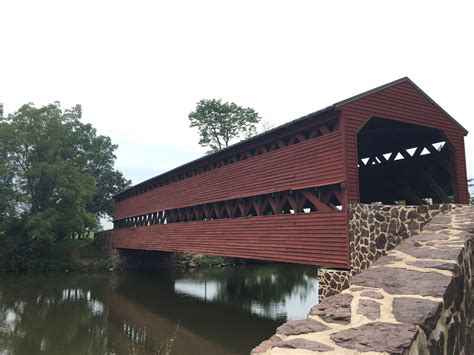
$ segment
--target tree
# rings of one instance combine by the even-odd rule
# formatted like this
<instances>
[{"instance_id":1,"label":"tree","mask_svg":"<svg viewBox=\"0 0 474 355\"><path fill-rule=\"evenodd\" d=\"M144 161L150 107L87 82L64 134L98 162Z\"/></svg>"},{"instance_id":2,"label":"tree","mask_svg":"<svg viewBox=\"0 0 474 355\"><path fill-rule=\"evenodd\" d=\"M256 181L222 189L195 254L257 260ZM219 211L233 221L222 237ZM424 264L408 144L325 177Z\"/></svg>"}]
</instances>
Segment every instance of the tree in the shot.
<instances>
[{"instance_id":1,"label":"tree","mask_svg":"<svg viewBox=\"0 0 474 355\"><path fill-rule=\"evenodd\" d=\"M31 104L24 105L16 112L5 118L0 118L0 179L9 199L0 199L0 214L11 221L17 219L19 227L14 234L22 234L26 239L54 239L80 235L95 228L99 217L111 216L113 208L111 196L131 184L114 167L116 145L111 144L110 138L98 135L95 129L89 124L80 123L82 112L80 105L64 110L56 103L39 108Z\"/></svg>"},{"instance_id":2,"label":"tree","mask_svg":"<svg viewBox=\"0 0 474 355\"><path fill-rule=\"evenodd\" d=\"M265 120L261 122L261 133L264 133L274 128L274 123L268 120Z\"/></svg>"},{"instance_id":3,"label":"tree","mask_svg":"<svg viewBox=\"0 0 474 355\"><path fill-rule=\"evenodd\" d=\"M248 138L256 133L256 125L261 119L256 111L251 108L244 108L232 102L222 102L222 100L207 100L203 99L198 102L195 111L189 113L190 127L197 127L200 135L199 145L210 148L210 152L214 152L229 146L233 140L240 138Z\"/></svg>"},{"instance_id":4,"label":"tree","mask_svg":"<svg viewBox=\"0 0 474 355\"><path fill-rule=\"evenodd\" d=\"M15 214L15 192L13 188L13 175L7 161L6 157L2 155L2 141L0 141L0 239L5 232L6 224L8 219Z\"/></svg>"}]
</instances>

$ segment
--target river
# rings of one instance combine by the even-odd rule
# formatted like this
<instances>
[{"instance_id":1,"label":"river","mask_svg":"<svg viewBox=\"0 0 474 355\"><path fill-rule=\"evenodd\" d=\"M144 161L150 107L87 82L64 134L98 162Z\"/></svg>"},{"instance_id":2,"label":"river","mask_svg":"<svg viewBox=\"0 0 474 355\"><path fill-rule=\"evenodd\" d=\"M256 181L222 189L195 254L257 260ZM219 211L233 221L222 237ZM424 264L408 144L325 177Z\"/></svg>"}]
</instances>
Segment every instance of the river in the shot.
<instances>
[{"instance_id":1,"label":"river","mask_svg":"<svg viewBox=\"0 0 474 355\"><path fill-rule=\"evenodd\" d=\"M311 306L317 303L317 281L315 268L286 264L261 264L189 271L163 269L158 272L68 273L13 275L0 275L0 354L19 354L23 355L48 354L162 354L170 347L172 354L248 354L252 348L273 334L277 326L288 320L305 318Z\"/></svg>"}]
</instances>

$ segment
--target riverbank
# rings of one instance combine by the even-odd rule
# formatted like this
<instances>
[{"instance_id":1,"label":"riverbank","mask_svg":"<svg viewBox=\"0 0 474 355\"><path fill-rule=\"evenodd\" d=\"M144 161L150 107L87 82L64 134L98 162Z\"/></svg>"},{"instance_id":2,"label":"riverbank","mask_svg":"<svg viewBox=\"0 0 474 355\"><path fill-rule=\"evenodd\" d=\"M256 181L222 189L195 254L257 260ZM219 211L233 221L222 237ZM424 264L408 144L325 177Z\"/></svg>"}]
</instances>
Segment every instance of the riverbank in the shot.
<instances>
[{"instance_id":1,"label":"riverbank","mask_svg":"<svg viewBox=\"0 0 474 355\"><path fill-rule=\"evenodd\" d=\"M83 239L66 239L53 242L50 247L46 255L40 258L34 259L28 262L26 271L62 271L66 272L73 271L102 271L107 270L110 266L106 256L94 243L93 238L87 238Z\"/></svg>"},{"instance_id":2,"label":"riverbank","mask_svg":"<svg viewBox=\"0 0 474 355\"><path fill-rule=\"evenodd\" d=\"M17 271L26 272L47 272L51 271L60 272L80 271L84 272L101 271L110 271L120 269L129 269L126 265L119 268L109 254L96 244L93 238L86 238L84 239L66 239L53 242L44 256L33 259L25 263L25 268ZM158 263L162 266L173 267L179 269L218 268L245 264L244 260L217 256L212 256L199 254L179 253L172 253L167 260L166 265Z\"/></svg>"},{"instance_id":3,"label":"riverbank","mask_svg":"<svg viewBox=\"0 0 474 355\"><path fill-rule=\"evenodd\" d=\"M243 265L247 263L247 262L241 259L231 258L227 257L206 255L201 254L181 253L174 253L171 259L173 264L178 268L192 269L195 268L223 267L232 266Z\"/></svg>"},{"instance_id":4,"label":"riverbank","mask_svg":"<svg viewBox=\"0 0 474 355\"><path fill-rule=\"evenodd\" d=\"M242 265L246 264L250 261L242 259L189 253L178 253L148 250L120 249L113 248L113 235L112 230L105 230L94 234L94 245L99 248L109 262L110 268L120 270L131 270L136 269L150 270L164 268L162 267L181 269L214 268ZM256 261L251 261L251 263L258 262Z\"/></svg>"}]
</instances>

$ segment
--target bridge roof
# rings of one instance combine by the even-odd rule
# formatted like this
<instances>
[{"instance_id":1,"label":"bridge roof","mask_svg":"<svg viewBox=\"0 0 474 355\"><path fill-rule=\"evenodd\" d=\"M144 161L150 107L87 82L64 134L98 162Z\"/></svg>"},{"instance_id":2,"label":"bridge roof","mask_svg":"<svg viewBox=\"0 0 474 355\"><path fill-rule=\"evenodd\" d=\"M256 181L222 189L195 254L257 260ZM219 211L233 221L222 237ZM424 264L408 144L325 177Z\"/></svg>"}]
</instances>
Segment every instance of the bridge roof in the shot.
<instances>
[{"instance_id":1,"label":"bridge roof","mask_svg":"<svg viewBox=\"0 0 474 355\"><path fill-rule=\"evenodd\" d=\"M119 198L152 185L158 182L171 177L182 174L189 169L193 168L204 163L208 163L221 158L229 154L234 153L244 146L249 145L263 138L270 137L275 134L298 125L304 122L323 117L323 114L333 111L337 111L342 110L343 106L373 94L404 82L408 82L412 85L449 119L457 125L464 135L468 135L468 131L423 91L412 81L407 76L346 99L342 100L324 108L290 121L247 139L234 144L220 150L214 153L206 155L179 166L168 171L146 180L124 190L114 195L114 198Z\"/></svg>"}]
</instances>

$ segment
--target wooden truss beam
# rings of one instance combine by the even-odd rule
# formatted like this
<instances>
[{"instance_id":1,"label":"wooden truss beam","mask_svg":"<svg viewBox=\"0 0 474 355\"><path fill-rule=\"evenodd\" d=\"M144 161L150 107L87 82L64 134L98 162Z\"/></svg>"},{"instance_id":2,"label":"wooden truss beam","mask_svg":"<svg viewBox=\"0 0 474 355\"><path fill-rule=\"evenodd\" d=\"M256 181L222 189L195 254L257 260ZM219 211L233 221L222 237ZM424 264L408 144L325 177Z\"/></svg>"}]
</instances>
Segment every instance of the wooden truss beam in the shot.
<instances>
[{"instance_id":1,"label":"wooden truss beam","mask_svg":"<svg viewBox=\"0 0 474 355\"><path fill-rule=\"evenodd\" d=\"M220 201L206 204L162 211L157 211L142 215L114 221L114 225L118 228L127 228L168 223L178 223L192 221L245 217L252 216L260 216L268 214L274 215L284 213L288 214L293 213L301 213L312 212L328 212L342 209L342 206L335 205L333 201L340 204L342 197L342 192L339 185L330 185L323 187L277 192L256 196L224 201Z\"/></svg>"}]
</instances>

